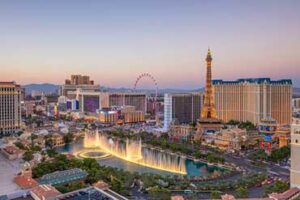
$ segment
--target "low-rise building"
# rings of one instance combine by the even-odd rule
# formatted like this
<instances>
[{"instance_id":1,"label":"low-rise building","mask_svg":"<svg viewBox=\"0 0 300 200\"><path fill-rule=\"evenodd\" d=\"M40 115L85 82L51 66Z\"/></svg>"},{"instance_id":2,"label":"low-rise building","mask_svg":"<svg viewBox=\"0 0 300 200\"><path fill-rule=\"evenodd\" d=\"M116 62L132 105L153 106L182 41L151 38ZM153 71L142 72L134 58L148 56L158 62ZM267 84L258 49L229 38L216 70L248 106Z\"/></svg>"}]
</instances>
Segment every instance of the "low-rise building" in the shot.
<instances>
[{"instance_id":1,"label":"low-rise building","mask_svg":"<svg viewBox=\"0 0 300 200\"><path fill-rule=\"evenodd\" d=\"M30 191L30 195L36 200L51 200L55 199L55 197L61 194L61 193L52 186L50 185L39 185L35 187Z\"/></svg>"},{"instance_id":2,"label":"low-rise building","mask_svg":"<svg viewBox=\"0 0 300 200\"><path fill-rule=\"evenodd\" d=\"M60 195L55 198L55 200L79 200L96 199L115 200L129 200L125 197L124 197L117 193L109 189L103 189L103 190L96 187L90 187L86 188L78 190L64 194Z\"/></svg>"},{"instance_id":3,"label":"low-rise building","mask_svg":"<svg viewBox=\"0 0 300 200\"><path fill-rule=\"evenodd\" d=\"M45 136L43 135L38 135L36 139L34 139L34 144L40 146L41 148L45 148Z\"/></svg>"},{"instance_id":4,"label":"low-rise building","mask_svg":"<svg viewBox=\"0 0 300 200\"><path fill-rule=\"evenodd\" d=\"M100 180L100 181L97 182L93 184L93 186L99 189L104 190L109 189L109 185L105 182Z\"/></svg>"},{"instance_id":5,"label":"low-rise building","mask_svg":"<svg viewBox=\"0 0 300 200\"><path fill-rule=\"evenodd\" d=\"M210 145L215 146L221 149L228 150L240 151L243 145L246 145L248 138L247 133L245 129L233 128L231 129L223 129L219 132L218 133L208 134L204 136L204 139L205 143Z\"/></svg>"},{"instance_id":6,"label":"low-rise building","mask_svg":"<svg viewBox=\"0 0 300 200\"><path fill-rule=\"evenodd\" d=\"M290 177L290 181L291 187L296 187L300 188L300 156L299 158L300 152L300 118L293 118L293 122L291 128L291 162Z\"/></svg>"},{"instance_id":7,"label":"low-rise building","mask_svg":"<svg viewBox=\"0 0 300 200\"><path fill-rule=\"evenodd\" d=\"M300 189L296 188L290 188L290 189L282 193L273 193L268 195L268 197L260 198L236 198L232 195L230 195L226 194L221 196L221 199L224 200L248 200L246 199L253 200L287 200L292 200L297 199L300 195Z\"/></svg>"},{"instance_id":8,"label":"low-rise building","mask_svg":"<svg viewBox=\"0 0 300 200\"><path fill-rule=\"evenodd\" d=\"M10 160L14 160L22 157L24 152L24 151L21 150L15 146L11 145L12 146L7 146L1 149L1 151L4 156L5 157Z\"/></svg>"},{"instance_id":9,"label":"low-rise building","mask_svg":"<svg viewBox=\"0 0 300 200\"><path fill-rule=\"evenodd\" d=\"M38 182L36 181L32 178L28 176L22 175L20 175L15 177L14 182L22 189L28 189L38 186Z\"/></svg>"},{"instance_id":10,"label":"low-rise building","mask_svg":"<svg viewBox=\"0 0 300 200\"><path fill-rule=\"evenodd\" d=\"M171 200L185 200L183 196L179 195L175 195L177 196L173 196L172 195Z\"/></svg>"},{"instance_id":11,"label":"low-rise building","mask_svg":"<svg viewBox=\"0 0 300 200\"><path fill-rule=\"evenodd\" d=\"M132 110L128 111L130 110L124 110L123 112L123 109L121 113L124 118L124 123L131 123L144 122L145 120L145 115L144 111Z\"/></svg>"},{"instance_id":12,"label":"low-rise building","mask_svg":"<svg viewBox=\"0 0 300 200\"><path fill-rule=\"evenodd\" d=\"M22 105L22 109L24 112L23 114L27 117L34 114L36 103L36 101L34 100L27 100L29 101L24 101L24 103Z\"/></svg>"},{"instance_id":13,"label":"low-rise building","mask_svg":"<svg viewBox=\"0 0 300 200\"><path fill-rule=\"evenodd\" d=\"M64 140L64 136L60 134L56 133L54 133L51 138L52 138L53 146L61 146L65 144Z\"/></svg>"},{"instance_id":14,"label":"low-rise building","mask_svg":"<svg viewBox=\"0 0 300 200\"><path fill-rule=\"evenodd\" d=\"M137 109L133 106L121 106L123 107L118 107L106 108L99 111L98 118L99 116L98 120L103 123L119 123L121 120L121 123L133 123L144 122L145 120L145 113L144 111L136 110Z\"/></svg>"},{"instance_id":15,"label":"low-rise building","mask_svg":"<svg viewBox=\"0 0 300 200\"><path fill-rule=\"evenodd\" d=\"M57 171L43 176L37 181L41 184L54 185L61 185L84 180L88 175L88 173L78 168L73 168L75 169L71 169L62 171Z\"/></svg>"},{"instance_id":16,"label":"low-rise building","mask_svg":"<svg viewBox=\"0 0 300 200\"><path fill-rule=\"evenodd\" d=\"M260 142L260 147L266 151L266 153L270 153L275 149L277 149L286 146L290 144L290 130L291 132L290 126L280 126L276 121L276 120L270 118L266 118L261 120L258 127L259 131L259 134L263 137L261 141Z\"/></svg>"},{"instance_id":17,"label":"low-rise building","mask_svg":"<svg viewBox=\"0 0 300 200\"><path fill-rule=\"evenodd\" d=\"M118 119L118 112L116 111L106 111L102 110L104 111L100 111L99 116L99 121L102 123L116 123Z\"/></svg>"},{"instance_id":18,"label":"low-rise building","mask_svg":"<svg viewBox=\"0 0 300 200\"><path fill-rule=\"evenodd\" d=\"M195 127L188 125L184 124L182 125L176 124L172 124L170 125L170 129L168 133L168 134L171 139L179 140L183 140L187 141L192 139L194 134L196 133L196 131Z\"/></svg>"}]
</instances>

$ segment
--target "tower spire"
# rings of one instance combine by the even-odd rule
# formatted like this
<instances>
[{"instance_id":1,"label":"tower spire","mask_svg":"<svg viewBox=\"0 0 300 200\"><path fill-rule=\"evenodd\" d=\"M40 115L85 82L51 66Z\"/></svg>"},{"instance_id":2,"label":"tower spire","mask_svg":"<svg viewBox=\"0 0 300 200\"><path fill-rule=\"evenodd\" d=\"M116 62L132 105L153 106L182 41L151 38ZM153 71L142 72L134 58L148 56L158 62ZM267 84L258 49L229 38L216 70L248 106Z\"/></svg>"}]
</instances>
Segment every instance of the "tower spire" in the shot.
<instances>
[{"instance_id":1,"label":"tower spire","mask_svg":"<svg viewBox=\"0 0 300 200\"><path fill-rule=\"evenodd\" d=\"M209 60L211 63L212 59L211 52L210 48L208 48L207 57L206 55L206 59L207 63Z\"/></svg>"}]
</instances>

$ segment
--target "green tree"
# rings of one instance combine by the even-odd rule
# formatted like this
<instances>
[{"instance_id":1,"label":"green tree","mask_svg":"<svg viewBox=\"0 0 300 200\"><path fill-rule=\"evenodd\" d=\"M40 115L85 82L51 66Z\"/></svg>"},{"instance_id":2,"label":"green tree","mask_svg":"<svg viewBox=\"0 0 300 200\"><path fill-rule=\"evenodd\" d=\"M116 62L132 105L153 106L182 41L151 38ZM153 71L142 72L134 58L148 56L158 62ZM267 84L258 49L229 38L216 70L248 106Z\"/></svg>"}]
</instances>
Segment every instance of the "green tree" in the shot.
<instances>
[{"instance_id":1,"label":"green tree","mask_svg":"<svg viewBox=\"0 0 300 200\"><path fill-rule=\"evenodd\" d=\"M252 161L257 161L266 160L268 156L267 155L264 150L260 150L256 151L252 153L249 155L249 159L254 160Z\"/></svg>"},{"instance_id":2,"label":"green tree","mask_svg":"<svg viewBox=\"0 0 300 200\"><path fill-rule=\"evenodd\" d=\"M221 199L221 192L216 190L215 190L211 192L210 198L213 199Z\"/></svg>"},{"instance_id":3,"label":"green tree","mask_svg":"<svg viewBox=\"0 0 300 200\"><path fill-rule=\"evenodd\" d=\"M30 149L32 150L30 151L36 152L40 152L41 151L41 147L36 145L32 146Z\"/></svg>"},{"instance_id":4,"label":"green tree","mask_svg":"<svg viewBox=\"0 0 300 200\"><path fill-rule=\"evenodd\" d=\"M169 190L162 188L154 187L149 190L149 199L152 200L170 200L171 198L171 192Z\"/></svg>"},{"instance_id":5,"label":"green tree","mask_svg":"<svg viewBox=\"0 0 300 200\"><path fill-rule=\"evenodd\" d=\"M58 153L55 149L47 149L46 152L48 156L52 158L56 156Z\"/></svg>"},{"instance_id":6,"label":"green tree","mask_svg":"<svg viewBox=\"0 0 300 200\"><path fill-rule=\"evenodd\" d=\"M273 151L272 152L269 158L271 160L275 162L282 161L280 160L288 159L290 156L290 146L284 146L284 147L277 149Z\"/></svg>"},{"instance_id":7,"label":"green tree","mask_svg":"<svg viewBox=\"0 0 300 200\"><path fill-rule=\"evenodd\" d=\"M64 138L64 142L67 144L72 142L74 138L74 135L71 133L69 133L65 135Z\"/></svg>"},{"instance_id":8,"label":"green tree","mask_svg":"<svg viewBox=\"0 0 300 200\"><path fill-rule=\"evenodd\" d=\"M247 122L242 122L239 124L239 128L250 130L252 130L256 128L254 124L249 121L245 121Z\"/></svg>"},{"instance_id":9,"label":"green tree","mask_svg":"<svg viewBox=\"0 0 300 200\"><path fill-rule=\"evenodd\" d=\"M26 161L31 161L32 160L34 156L33 157L33 152L31 151L26 151L23 155L23 160Z\"/></svg>"},{"instance_id":10,"label":"green tree","mask_svg":"<svg viewBox=\"0 0 300 200\"><path fill-rule=\"evenodd\" d=\"M15 146L22 150L27 150L27 149L21 142L17 142L16 141Z\"/></svg>"},{"instance_id":11,"label":"green tree","mask_svg":"<svg viewBox=\"0 0 300 200\"><path fill-rule=\"evenodd\" d=\"M267 186L265 192L266 190L266 194L269 194L274 192L279 193L281 193L289 189L289 183L287 182L281 181L277 181L271 185Z\"/></svg>"},{"instance_id":12,"label":"green tree","mask_svg":"<svg viewBox=\"0 0 300 200\"><path fill-rule=\"evenodd\" d=\"M34 146L34 140L38 138L38 136L34 134L31 134L30 138L31 142L31 146Z\"/></svg>"},{"instance_id":13,"label":"green tree","mask_svg":"<svg viewBox=\"0 0 300 200\"><path fill-rule=\"evenodd\" d=\"M238 189L237 187L236 193L236 197L241 198L247 198L249 196L249 192L248 189L247 189L244 187L239 187Z\"/></svg>"},{"instance_id":14,"label":"green tree","mask_svg":"<svg viewBox=\"0 0 300 200\"><path fill-rule=\"evenodd\" d=\"M238 125L241 123L239 121L235 120L231 120L226 123L228 125Z\"/></svg>"},{"instance_id":15,"label":"green tree","mask_svg":"<svg viewBox=\"0 0 300 200\"><path fill-rule=\"evenodd\" d=\"M46 138L45 142L45 146L51 148L52 149L54 145L53 142L52 138L48 137L50 138Z\"/></svg>"}]
</instances>

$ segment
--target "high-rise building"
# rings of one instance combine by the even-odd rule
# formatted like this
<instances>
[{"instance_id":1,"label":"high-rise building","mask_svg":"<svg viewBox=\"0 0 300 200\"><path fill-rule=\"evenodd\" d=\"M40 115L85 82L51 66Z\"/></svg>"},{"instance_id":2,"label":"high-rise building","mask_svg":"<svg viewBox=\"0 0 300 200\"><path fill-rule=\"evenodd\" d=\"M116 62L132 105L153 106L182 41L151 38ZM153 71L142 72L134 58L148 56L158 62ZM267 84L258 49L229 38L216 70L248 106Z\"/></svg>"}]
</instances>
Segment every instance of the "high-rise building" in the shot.
<instances>
[{"instance_id":1,"label":"high-rise building","mask_svg":"<svg viewBox=\"0 0 300 200\"><path fill-rule=\"evenodd\" d=\"M93 91L84 91L78 88L76 92L69 92L69 94L74 95L76 96L76 100L75 102L79 102L79 106L78 104L79 110L81 112L85 112L94 113L98 110L109 107L108 100L108 93L97 92ZM75 100L75 99L71 99L74 100Z\"/></svg>"},{"instance_id":2,"label":"high-rise building","mask_svg":"<svg viewBox=\"0 0 300 200\"><path fill-rule=\"evenodd\" d=\"M75 98L74 93L77 89L81 89L82 91L93 92L99 92L100 90L100 86L98 85L94 85L94 81L90 80L90 78L89 76L77 75L71 75L71 79L67 79L65 82L65 84L60 87L60 95L65 96L66 96L69 98Z\"/></svg>"},{"instance_id":3,"label":"high-rise building","mask_svg":"<svg viewBox=\"0 0 300 200\"><path fill-rule=\"evenodd\" d=\"M290 181L291 187L296 187L300 188L300 156L299 158L300 152L300 118L294 118L293 121L291 128L291 164L290 177Z\"/></svg>"},{"instance_id":4,"label":"high-rise building","mask_svg":"<svg viewBox=\"0 0 300 200\"><path fill-rule=\"evenodd\" d=\"M69 81L68 78L65 82L66 84L75 85L94 85L94 81L90 80L90 77L89 76L81 75L71 75L71 79Z\"/></svg>"},{"instance_id":5,"label":"high-rise building","mask_svg":"<svg viewBox=\"0 0 300 200\"><path fill-rule=\"evenodd\" d=\"M278 124L290 124L292 115L292 80L282 80L274 81L269 78L258 78L256 79L238 79L237 81L233 81L213 80L213 89L217 114L219 118L226 122L230 120L249 121L255 124L259 123L261 119L272 118L276 120Z\"/></svg>"},{"instance_id":6,"label":"high-rise building","mask_svg":"<svg viewBox=\"0 0 300 200\"><path fill-rule=\"evenodd\" d=\"M22 90L20 86L13 82L0 82L0 136L11 135L9 134L16 133L21 127L21 96Z\"/></svg>"},{"instance_id":7,"label":"high-rise building","mask_svg":"<svg viewBox=\"0 0 300 200\"><path fill-rule=\"evenodd\" d=\"M118 106L134 106L136 110L146 112L146 94L142 93L109 93L109 107Z\"/></svg>"},{"instance_id":8,"label":"high-rise building","mask_svg":"<svg viewBox=\"0 0 300 200\"><path fill-rule=\"evenodd\" d=\"M82 112L96 112L97 109L99 109L115 107L134 106L137 111L141 111L145 113L146 109L146 94L138 93L110 93L106 92L86 91L81 89L77 89L75 92L71 91L68 93L72 96L79 101L79 110Z\"/></svg>"},{"instance_id":9,"label":"high-rise building","mask_svg":"<svg viewBox=\"0 0 300 200\"><path fill-rule=\"evenodd\" d=\"M296 98L293 98L292 101L292 106L294 110L295 111L296 111L300 110L300 97Z\"/></svg>"},{"instance_id":10,"label":"high-rise building","mask_svg":"<svg viewBox=\"0 0 300 200\"><path fill-rule=\"evenodd\" d=\"M168 130L172 121L176 120L180 123L188 124L191 123L195 123L200 116L202 101L203 95L200 93L176 93L174 94L165 94L164 99L164 130Z\"/></svg>"}]
</instances>

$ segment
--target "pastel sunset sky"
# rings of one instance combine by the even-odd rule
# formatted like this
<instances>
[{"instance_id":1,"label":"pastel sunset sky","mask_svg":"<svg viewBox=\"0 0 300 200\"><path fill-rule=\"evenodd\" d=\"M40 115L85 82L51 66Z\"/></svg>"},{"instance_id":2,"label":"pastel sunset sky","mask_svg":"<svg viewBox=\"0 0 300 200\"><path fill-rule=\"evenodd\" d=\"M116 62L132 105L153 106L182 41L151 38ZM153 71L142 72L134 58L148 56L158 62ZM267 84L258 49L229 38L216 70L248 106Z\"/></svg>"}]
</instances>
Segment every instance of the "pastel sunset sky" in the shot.
<instances>
[{"instance_id":1,"label":"pastel sunset sky","mask_svg":"<svg viewBox=\"0 0 300 200\"><path fill-rule=\"evenodd\" d=\"M211 48L213 59L213 78L229 80L252 77L270 77L274 79L282 79L291 78L295 86L300 86L300 0L214 0L109 0L105 1L97 0L51 0L46 1L28 0L0 0L0 81L14 81L21 84L34 83L47 83L63 84L65 78L69 78L70 74L82 74L89 75L97 84L113 87L132 87L137 76L142 73L147 72L151 74L156 78L160 88L180 88L191 89L203 87L205 79L205 59L207 48ZM151 82L146 80L141 84L145 87L151 87Z\"/></svg>"}]
</instances>

